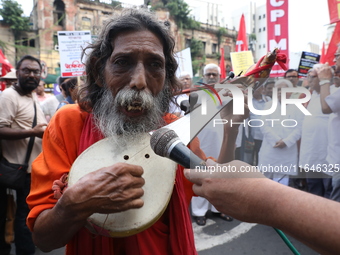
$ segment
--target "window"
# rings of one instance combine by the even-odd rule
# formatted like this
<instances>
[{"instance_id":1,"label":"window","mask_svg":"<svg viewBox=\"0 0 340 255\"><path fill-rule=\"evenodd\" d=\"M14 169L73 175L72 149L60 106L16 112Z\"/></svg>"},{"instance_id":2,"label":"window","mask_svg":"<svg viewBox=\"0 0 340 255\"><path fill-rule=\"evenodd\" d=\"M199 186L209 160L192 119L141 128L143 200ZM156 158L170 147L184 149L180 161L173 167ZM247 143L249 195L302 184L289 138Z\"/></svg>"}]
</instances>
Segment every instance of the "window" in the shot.
<instances>
[{"instance_id":1,"label":"window","mask_svg":"<svg viewBox=\"0 0 340 255\"><path fill-rule=\"evenodd\" d=\"M263 14L263 18L265 18L265 16L267 15Z\"/></svg>"},{"instance_id":2,"label":"window","mask_svg":"<svg viewBox=\"0 0 340 255\"><path fill-rule=\"evenodd\" d=\"M231 48L232 47L228 45L224 45L224 53L225 57L230 57Z\"/></svg>"},{"instance_id":3,"label":"window","mask_svg":"<svg viewBox=\"0 0 340 255\"><path fill-rule=\"evenodd\" d=\"M259 15L259 21L261 19L261 15Z\"/></svg>"},{"instance_id":4,"label":"window","mask_svg":"<svg viewBox=\"0 0 340 255\"><path fill-rule=\"evenodd\" d=\"M29 47L33 47L34 49L35 45L35 40L34 39L30 39L29 42Z\"/></svg>"},{"instance_id":5,"label":"window","mask_svg":"<svg viewBox=\"0 0 340 255\"><path fill-rule=\"evenodd\" d=\"M259 49L261 49L261 45L259 45Z\"/></svg>"},{"instance_id":6,"label":"window","mask_svg":"<svg viewBox=\"0 0 340 255\"><path fill-rule=\"evenodd\" d=\"M261 32L261 28L259 28L259 32Z\"/></svg>"},{"instance_id":7,"label":"window","mask_svg":"<svg viewBox=\"0 0 340 255\"><path fill-rule=\"evenodd\" d=\"M266 31L266 27L263 27L263 32Z\"/></svg>"},{"instance_id":8,"label":"window","mask_svg":"<svg viewBox=\"0 0 340 255\"><path fill-rule=\"evenodd\" d=\"M91 30L91 19L86 17L82 17L81 25L81 29L84 30Z\"/></svg>"},{"instance_id":9,"label":"window","mask_svg":"<svg viewBox=\"0 0 340 255\"><path fill-rule=\"evenodd\" d=\"M61 0L55 0L53 4L53 17L54 25L61 26L63 27L64 26L65 14L65 5L63 1Z\"/></svg>"},{"instance_id":10,"label":"window","mask_svg":"<svg viewBox=\"0 0 340 255\"><path fill-rule=\"evenodd\" d=\"M186 48L190 47L191 43L191 39L185 39L185 48Z\"/></svg>"},{"instance_id":11,"label":"window","mask_svg":"<svg viewBox=\"0 0 340 255\"><path fill-rule=\"evenodd\" d=\"M214 44L213 42L212 47L212 53L216 53L217 51L217 44Z\"/></svg>"}]
</instances>

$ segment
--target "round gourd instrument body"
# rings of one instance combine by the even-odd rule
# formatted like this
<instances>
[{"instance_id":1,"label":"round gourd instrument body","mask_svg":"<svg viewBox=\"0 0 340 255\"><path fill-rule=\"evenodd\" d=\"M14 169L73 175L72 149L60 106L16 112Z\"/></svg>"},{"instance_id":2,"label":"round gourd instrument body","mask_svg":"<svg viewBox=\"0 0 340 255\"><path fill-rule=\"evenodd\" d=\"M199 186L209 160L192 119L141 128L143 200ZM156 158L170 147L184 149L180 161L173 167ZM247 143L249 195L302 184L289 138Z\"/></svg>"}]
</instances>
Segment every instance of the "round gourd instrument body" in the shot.
<instances>
[{"instance_id":1,"label":"round gourd instrument body","mask_svg":"<svg viewBox=\"0 0 340 255\"><path fill-rule=\"evenodd\" d=\"M68 185L70 186L77 182L80 178L87 174L103 167L107 167L119 162L129 163L142 166L144 170L143 178L145 179L144 194L142 198L144 202L143 207L138 209L131 209L123 212L110 214L102 214L96 213L89 217L88 221L96 231L102 235L114 237L122 237L136 234L148 228L158 220L166 208L171 196L174 185L176 170L176 163L166 158L161 157L155 154L150 146L150 134L144 134L139 141L132 144L123 145L115 143L115 139L110 138L106 138L94 144L84 151L75 161L69 173Z\"/></svg>"}]
</instances>

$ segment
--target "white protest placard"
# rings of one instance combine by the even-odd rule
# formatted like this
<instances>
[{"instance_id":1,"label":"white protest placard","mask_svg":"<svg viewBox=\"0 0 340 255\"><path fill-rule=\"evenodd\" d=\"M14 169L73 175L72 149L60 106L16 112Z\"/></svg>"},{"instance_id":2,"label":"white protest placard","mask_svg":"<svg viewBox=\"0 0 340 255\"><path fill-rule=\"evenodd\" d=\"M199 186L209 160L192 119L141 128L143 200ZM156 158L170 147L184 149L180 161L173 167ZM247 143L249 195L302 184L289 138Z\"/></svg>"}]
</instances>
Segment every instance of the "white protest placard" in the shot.
<instances>
[{"instance_id":1,"label":"white protest placard","mask_svg":"<svg viewBox=\"0 0 340 255\"><path fill-rule=\"evenodd\" d=\"M178 78L183 71L188 72L193 78L192 62L191 57L191 53L190 48L187 48L175 54L175 58L178 64L178 68L176 71L176 75Z\"/></svg>"},{"instance_id":2,"label":"white protest placard","mask_svg":"<svg viewBox=\"0 0 340 255\"><path fill-rule=\"evenodd\" d=\"M85 67L82 62L81 57L83 50L87 45L87 44L91 43L91 31L58 31L58 40L60 59L60 69L62 77L66 77L83 76L85 73Z\"/></svg>"}]
</instances>

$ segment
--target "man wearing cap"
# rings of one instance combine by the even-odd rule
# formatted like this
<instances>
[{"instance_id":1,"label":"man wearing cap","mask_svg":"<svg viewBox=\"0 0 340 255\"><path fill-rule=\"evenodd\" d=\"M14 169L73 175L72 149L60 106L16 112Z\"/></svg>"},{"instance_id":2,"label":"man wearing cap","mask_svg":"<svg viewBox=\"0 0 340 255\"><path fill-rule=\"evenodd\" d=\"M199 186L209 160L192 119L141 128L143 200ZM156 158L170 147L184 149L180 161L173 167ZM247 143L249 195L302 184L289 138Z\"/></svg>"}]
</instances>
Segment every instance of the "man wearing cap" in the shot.
<instances>
[{"instance_id":1,"label":"man wearing cap","mask_svg":"<svg viewBox=\"0 0 340 255\"><path fill-rule=\"evenodd\" d=\"M9 72L5 75L2 77L0 77L0 80L5 82L6 84L6 88L8 88L12 85L17 82L17 80L16 71L14 70L10 72ZM1 94L1 90L0 92Z\"/></svg>"}]
</instances>

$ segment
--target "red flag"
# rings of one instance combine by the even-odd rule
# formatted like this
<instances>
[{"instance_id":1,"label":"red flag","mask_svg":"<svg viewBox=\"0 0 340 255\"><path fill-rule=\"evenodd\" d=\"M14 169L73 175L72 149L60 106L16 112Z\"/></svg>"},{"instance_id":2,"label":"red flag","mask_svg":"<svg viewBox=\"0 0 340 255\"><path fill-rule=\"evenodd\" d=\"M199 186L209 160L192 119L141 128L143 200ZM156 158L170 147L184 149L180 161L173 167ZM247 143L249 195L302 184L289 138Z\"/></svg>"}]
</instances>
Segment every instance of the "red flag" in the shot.
<instances>
[{"instance_id":1,"label":"red flag","mask_svg":"<svg viewBox=\"0 0 340 255\"><path fill-rule=\"evenodd\" d=\"M4 55L1 49L0 50L0 62L2 65L2 71L1 76L3 76L7 74L9 72L10 72L13 67Z\"/></svg>"},{"instance_id":2,"label":"red flag","mask_svg":"<svg viewBox=\"0 0 340 255\"><path fill-rule=\"evenodd\" d=\"M337 22L333 33L332 37L328 46L327 52L325 56L324 63L328 62L330 66L335 64L333 60L334 60L334 55L337 50L338 46L338 45L340 42L340 22Z\"/></svg>"},{"instance_id":3,"label":"red flag","mask_svg":"<svg viewBox=\"0 0 340 255\"><path fill-rule=\"evenodd\" d=\"M330 23L335 23L340 21L340 2L337 0L328 0L328 6L330 19Z\"/></svg>"},{"instance_id":4,"label":"red flag","mask_svg":"<svg viewBox=\"0 0 340 255\"><path fill-rule=\"evenodd\" d=\"M249 50L248 49L248 46L246 32L245 19L243 13L241 17L240 23L237 40L236 43L236 52L245 51Z\"/></svg>"},{"instance_id":5,"label":"red flag","mask_svg":"<svg viewBox=\"0 0 340 255\"><path fill-rule=\"evenodd\" d=\"M323 42L321 53L320 60L319 62L322 64L326 63L325 62L326 57L325 42Z\"/></svg>"},{"instance_id":6,"label":"red flag","mask_svg":"<svg viewBox=\"0 0 340 255\"><path fill-rule=\"evenodd\" d=\"M224 54L224 48L221 48L221 54L220 63L221 79L222 80L226 78L226 71L225 67Z\"/></svg>"}]
</instances>

